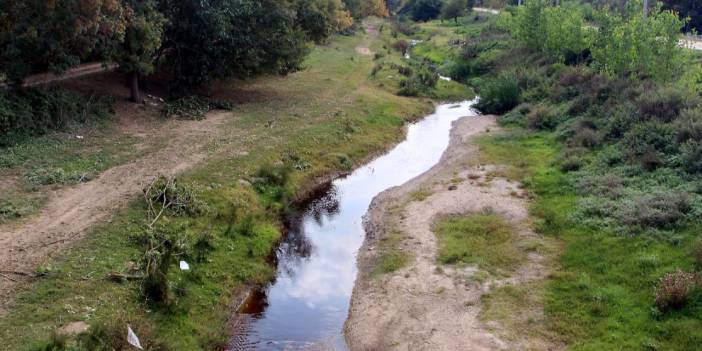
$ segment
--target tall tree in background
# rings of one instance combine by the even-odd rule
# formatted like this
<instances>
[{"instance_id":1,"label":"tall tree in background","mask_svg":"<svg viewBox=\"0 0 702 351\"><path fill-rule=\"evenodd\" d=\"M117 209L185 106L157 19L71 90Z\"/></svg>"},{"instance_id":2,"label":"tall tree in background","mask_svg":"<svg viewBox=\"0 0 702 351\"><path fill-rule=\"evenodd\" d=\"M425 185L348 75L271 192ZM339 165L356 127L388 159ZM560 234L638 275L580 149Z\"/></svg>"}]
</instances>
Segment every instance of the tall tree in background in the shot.
<instances>
[{"instance_id":1,"label":"tall tree in background","mask_svg":"<svg viewBox=\"0 0 702 351\"><path fill-rule=\"evenodd\" d=\"M441 19L448 20L453 19L457 23L459 23L457 19L465 14L466 9L465 4L465 0L448 0L443 6L441 10Z\"/></svg>"},{"instance_id":2,"label":"tall tree in background","mask_svg":"<svg viewBox=\"0 0 702 351\"><path fill-rule=\"evenodd\" d=\"M106 56L119 64L120 70L128 74L130 82L130 100L138 103L142 102L139 84L140 77L153 73L155 56L161 45L165 22L165 17L157 10L155 0L127 0L124 5L125 13L125 36L113 46Z\"/></svg>"},{"instance_id":3,"label":"tall tree in background","mask_svg":"<svg viewBox=\"0 0 702 351\"><path fill-rule=\"evenodd\" d=\"M664 8L676 11L683 18L690 18L686 28L687 31L691 31L691 29L695 29L698 31L702 30L702 1L698 0L662 0Z\"/></svg>"},{"instance_id":4,"label":"tall tree in background","mask_svg":"<svg viewBox=\"0 0 702 351\"><path fill-rule=\"evenodd\" d=\"M307 35L297 22L293 3L289 1L271 0L241 0L219 1L195 0L160 0L160 8L168 21L165 30L165 39L162 49L164 56L164 70L170 73L174 81L174 87L179 90L209 83L215 78L220 79L235 76L243 77L263 73L277 73L284 74L297 70L304 58L311 48L306 39Z\"/></svg>"},{"instance_id":5,"label":"tall tree in background","mask_svg":"<svg viewBox=\"0 0 702 351\"><path fill-rule=\"evenodd\" d=\"M426 21L437 18L440 14L443 3L442 0L415 0L415 2L413 3L411 11L412 17L415 21Z\"/></svg>"},{"instance_id":6,"label":"tall tree in background","mask_svg":"<svg viewBox=\"0 0 702 351\"><path fill-rule=\"evenodd\" d=\"M355 18L361 18L369 16L375 16L386 17L389 13L387 5L385 0L343 0L347 8Z\"/></svg>"},{"instance_id":7,"label":"tall tree in background","mask_svg":"<svg viewBox=\"0 0 702 351\"><path fill-rule=\"evenodd\" d=\"M466 9L469 14L473 12L473 7L474 9L476 0L466 0Z\"/></svg>"},{"instance_id":8,"label":"tall tree in background","mask_svg":"<svg viewBox=\"0 0 702 351\"><path fill-rule=\"evenodd\" d=\"M296 8L297 12L297 22L307 34L308 39L319 43L323 42L334 33L342 31L350 27L353 23L353 18L341 0L298 0Z\"/></svg>"},{"instance_id":9,"label":"tall tree in background","mask_svg":"<svg viewBox=\"0 0 702 351\"><path fill-rule=\"evenodd\" d=\"M12 19L13 23L4 25L4 34L0 38L0 65L13 83L20 84L25 77L31 74L48 70L55 73L62 73L67 69L77 65L84 59L94 56L103 43L112 41L123 36L125 31L124 18L124 8L119 0L56 0L52 1L40 0L25 0L21 1L1 0L0 11L7 18Z\"/></svg>"}]
</instances>

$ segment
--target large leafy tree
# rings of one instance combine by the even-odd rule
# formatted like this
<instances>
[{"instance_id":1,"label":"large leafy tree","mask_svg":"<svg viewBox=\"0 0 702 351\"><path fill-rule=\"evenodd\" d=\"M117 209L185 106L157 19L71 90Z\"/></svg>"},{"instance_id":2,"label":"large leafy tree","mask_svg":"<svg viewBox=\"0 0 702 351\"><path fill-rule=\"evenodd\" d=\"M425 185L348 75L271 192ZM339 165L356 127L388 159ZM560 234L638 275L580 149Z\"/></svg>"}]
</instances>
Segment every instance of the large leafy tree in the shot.
<instances>
[{"instance_id":1,"label":"large leafy tree","mask_svg":"<svg viewBox=\"0 0 702 351\"><path fill-rule=\"evenodd\" d=\"M125 34L109 50L106 56L118 63L121 71L130 75L131 101L142 102L139 85L139 78L152 73L154 69L154 63L156 52L161 48L165 17L157 10L155 0L126 0L124 4L125 22Z\"/></svg>"},{"instance_id":2,"label":"large leafy tree","mask_svg":"<svg viewBox=\"0 0 702 351\"><path fill-rule=\"evenodd\" d=\"M464 15L466 11L466 4L465 0L448 0L443 6L441 12L441 18L446 20L453 19L457 24L458 18Z\"/></svg>"},{"instance_id":3,"label":"large leafy tree","mask_svg":"<svg viewBox=\"0 0 702 351\"><path fill-rule=\"evenodd\" d=\"M306 39L306 33L296 22L294 3L284 0L162 0L159 7L168 20L164 34L166 39L163 43L164 69L172 74L175 86L181 89L205 84L216 78L224 78L234 76L246 76L263 73L277 73L284 74L297 70L310 48Z\"/></svg>"},{"instance_id":4,"label":"large leafy tree","mask_svg":"<svg viewBox=\"0 0 702 351\"><path fill-rule=\"evenodd\" d=\"M7 0L0 0L0 11L2 17L8 18L12 21L0 26L0 65L9 79L15 83L20 83L28 74L49 70L55 73L61 73L67 69L80 63L84 59L94 56L102 44L124 35L124 9L119 0L25 0L21 1Z\"/></svg>"}]
</instances>

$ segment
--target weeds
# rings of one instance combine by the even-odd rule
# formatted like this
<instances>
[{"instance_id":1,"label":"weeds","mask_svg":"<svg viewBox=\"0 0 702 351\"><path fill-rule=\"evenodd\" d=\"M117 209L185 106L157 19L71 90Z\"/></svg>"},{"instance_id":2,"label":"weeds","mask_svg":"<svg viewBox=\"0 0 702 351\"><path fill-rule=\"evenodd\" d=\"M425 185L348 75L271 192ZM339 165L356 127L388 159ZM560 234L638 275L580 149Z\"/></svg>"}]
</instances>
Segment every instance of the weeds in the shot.
<instances>
[{"instance_id":1,"label":"weeds","mask_svg":"<svg viewBox=\"0 0 702 351\"><path fill-rule=\"evenodd\" d=\"M692 293L696 290L700 289L702 283L699 273L689 273L678 270L677 272L667 274L662 277L655 291L655 303L658 308L664 311L670 309L677 309L683 306L690 298Z\"/></svg>"}]
</instances>

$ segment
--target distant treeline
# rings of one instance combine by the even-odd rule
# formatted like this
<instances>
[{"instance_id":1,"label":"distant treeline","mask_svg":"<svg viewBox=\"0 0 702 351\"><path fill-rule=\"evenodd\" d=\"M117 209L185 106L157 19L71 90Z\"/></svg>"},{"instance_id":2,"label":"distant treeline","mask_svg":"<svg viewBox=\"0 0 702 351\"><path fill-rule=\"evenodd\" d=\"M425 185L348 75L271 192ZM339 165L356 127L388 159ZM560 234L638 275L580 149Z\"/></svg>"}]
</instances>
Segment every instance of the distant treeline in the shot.
<instances>
[{"instance_id":1,"label":"distant treeline","mask_svg":"<svg viewBox=\"0 0 702 351\"><path fill-rule=\"evenodd\" d=\"M22 1L0 0L0 76L17 86L30 74L47 71L60 73L83 62L92 61L111 61L119 64L120 70L132 77L132 99L139 100L138 79L157 70L166 74L174 80L172 86L185 88L206 84L215 78L272 73L284 74L298 69L314 42L323 42L333 33L346 30L353 25L354 19L370 15L386 15L387 11L384 0L83 0L30 0Z\"/></svg>"}]
</instances>

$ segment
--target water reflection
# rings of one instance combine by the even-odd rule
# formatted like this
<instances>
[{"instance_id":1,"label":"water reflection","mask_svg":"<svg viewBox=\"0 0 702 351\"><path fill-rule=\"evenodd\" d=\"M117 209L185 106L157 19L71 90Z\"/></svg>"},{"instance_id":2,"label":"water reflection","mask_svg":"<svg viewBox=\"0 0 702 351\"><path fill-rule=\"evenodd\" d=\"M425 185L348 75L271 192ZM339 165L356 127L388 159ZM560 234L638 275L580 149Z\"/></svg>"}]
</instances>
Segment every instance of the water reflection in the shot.
<instances>
[{"instance_id":1,"label":"water reflection","mask_svg":"<svg viewBox=\"0 0 702 351\"><path fill-rule=\"evenodd\" d=\"M336 180L319 189L309 201L301 205L300 214L287 222L287 234L277 253L277 278L263 291L257 292L239 312L246 314L247 322L235 332L230 345L230 350L247 349L295 350L320 345L325 349L346 349L342 331L356 274L356 254L364 239L362 218L374 196L387 188L401 184L424 172L437 163L448 144L451 123L462 116L476 115L471 109L472 102L467 101L459 104L440 105L435 113L409 127L407 138L387 154L356 170L350 176Z\"/></svg>"}]
</instances>

